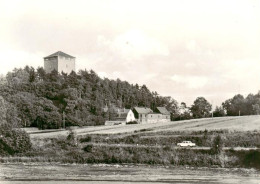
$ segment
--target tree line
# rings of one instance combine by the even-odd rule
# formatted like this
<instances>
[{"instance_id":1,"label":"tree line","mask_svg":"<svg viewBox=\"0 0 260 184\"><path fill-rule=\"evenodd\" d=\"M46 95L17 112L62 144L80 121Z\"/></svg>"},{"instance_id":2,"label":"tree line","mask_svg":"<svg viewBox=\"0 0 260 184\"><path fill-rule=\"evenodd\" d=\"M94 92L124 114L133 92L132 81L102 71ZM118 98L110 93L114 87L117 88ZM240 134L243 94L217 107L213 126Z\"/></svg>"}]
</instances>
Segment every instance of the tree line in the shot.
<instances>
[{"instance_id":1,"label":"tree line","mask_svg":"<svg viewBox=\"0 0 260 184\"><path fill-rule=\"evenodd\" d=\"M159 106L163 106L167 108L171 114L171 120L189 119L194 118L211 117L212 105L203 97L198 97L190 108L183 101L179 106L176 100L169 96L161 96L155 91L150 91L146 85L131 84L126 81L116 80L111 80L107 78L102 79L92 70L81 70L77 73L73 72L69 74L63 73L59 73L55 70L50 73L46 73L42 67L35 69L32 67L27 66L24 68L15 69L0 80L0 121L9 123L14 127L37 127L41 129L56 128L60 128L66 126L82 126L103 125L106 120L109 120L116 115L115 108L126 108L131 109L137 106L142 107L150 107L153 111ZM245 98L241 95L237 95L223 103L221 107L217 107L213 112L214 116L222 116L226 115L230 116L243 115L260 114L260 93L254 95L250 94Z\"/></svg>"},{"instance_id":2,"label":"tree line","mask_svg":"<svg viewBox=\"0 0 260 184\"><path fill-rule=\"evenodd\" d=\"M137 84L130 84L126 81L105 79L101 79L93 70L81 70L77 73L73 72L69 74L63 73L60 74L55 70L47 74L43 68L35 68L26 66L25 68L15 69L7 74L4 81L2 78L0 91L2 96L6 103L5 110L12 113L10 122L16 126L25 127L38 127L42 129L51 128L59 128L64 126L78 126L103 125L105 121L110 119L115 113L114 108L133 108L137 106L145 107L149 107L153 110L159 106L165 106L173 114L177 109L177 101L170 97L165 97L161 96L156 92L151 91L144 85L140 86ZM109 108L105 112L104 108Z\"/></svg>"}]
</instances>

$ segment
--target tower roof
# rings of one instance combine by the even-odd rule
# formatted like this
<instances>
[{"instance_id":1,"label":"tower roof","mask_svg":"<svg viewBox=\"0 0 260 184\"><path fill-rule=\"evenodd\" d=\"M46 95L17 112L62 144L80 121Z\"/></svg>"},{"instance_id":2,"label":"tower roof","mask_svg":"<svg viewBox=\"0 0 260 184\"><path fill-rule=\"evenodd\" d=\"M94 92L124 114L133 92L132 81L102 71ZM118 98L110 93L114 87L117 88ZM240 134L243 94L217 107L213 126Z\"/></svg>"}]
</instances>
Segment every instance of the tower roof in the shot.
<instances>
[{"instance_id":1,"label":"tower roof","mask_svg":"<svg viewBox=\"0 0 260 184\"><path fill-rule=\"evenodd\" d=\"M69 58L76 58L72 56L65 53L61 51L58 51L48 56L44 57L44 59L47 58L57 56L61 56Z\"/></svg>"}]
</instances>

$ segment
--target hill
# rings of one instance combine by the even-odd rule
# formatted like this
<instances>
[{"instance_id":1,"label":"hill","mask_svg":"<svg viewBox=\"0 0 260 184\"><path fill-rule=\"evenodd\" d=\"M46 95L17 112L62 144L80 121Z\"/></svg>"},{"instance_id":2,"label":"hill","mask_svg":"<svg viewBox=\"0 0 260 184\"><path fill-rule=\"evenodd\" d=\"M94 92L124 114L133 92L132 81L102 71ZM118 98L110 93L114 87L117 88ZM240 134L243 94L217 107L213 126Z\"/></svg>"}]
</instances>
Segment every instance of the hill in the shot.
<instances>
[{"instance_id":1,"label":"hill","mask_svg":"<svg viewBox=\"0 0 260 184\"><path fill-rule=\"evenodd\" d=\"M160 96L157 92L149 90L145 85L131 84L125 81L118 80L102 79L92 70L82 70L77 73L71 72L69 75L55 71L46 74L43 68L36 69L27 66L23 69L15 69L7 74L5 83L0 83L0 92L10 108L6 111L12 112L12 120L6 120L9 122L24 127L37 127L41 129L51 129L60 128L66 126L82 126L103 125L105 121L113 118L116 115L115 108L132 108L136 106L149 107L153 110L159 106L165 106L173 115L177 107L177 102L170 97L166 97Z\"/></svg>"},{"instance_id":2,"label":"hill","mask_svg":"<svg viewBox=\"0 0 260 184\"><path fill-rule=\"evenodd\" d=\"M208 118L200 119L196 119L180 121L167 122L163 123L143 124L128 125L106 126L88 127L76 129L74 131L78 136L82 135L93 134L119 134L126 133L130 134L138 132L147 132L157 134L163 134L163 132L181 132L202 131L206 130L211 131L221 130L234 131L251 131L260 130L260 115L255 115L253 116L227 117ZM31 138L36 139L56 137L61 136L67 136L70 131L60 131L43 133L42 131L31 132L29 131Z\"/></svg>"}]
</instances>

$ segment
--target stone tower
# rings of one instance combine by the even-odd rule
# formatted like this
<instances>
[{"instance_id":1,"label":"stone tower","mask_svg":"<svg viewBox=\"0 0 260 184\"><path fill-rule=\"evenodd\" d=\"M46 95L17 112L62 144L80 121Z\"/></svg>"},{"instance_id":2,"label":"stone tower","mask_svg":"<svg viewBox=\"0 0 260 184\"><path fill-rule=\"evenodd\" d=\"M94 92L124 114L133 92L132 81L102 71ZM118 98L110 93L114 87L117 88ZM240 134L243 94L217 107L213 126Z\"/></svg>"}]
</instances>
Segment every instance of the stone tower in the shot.
<instances>
[{"instance_id":1,"label":"stone tower","mask_svg":"<svg viewBox=\"0 0 260 184\"><path fill-rule=\"evenodd\" d=\"M75 69L75 62L76 58L65 53L60 51L57 52L52 54L46 57L44 57L44 68L47 74L53 71L54 70L58 71L60 74L63 70L63 72L69 74L73 71L77 71Z\"/></svg>"}]
</instances>

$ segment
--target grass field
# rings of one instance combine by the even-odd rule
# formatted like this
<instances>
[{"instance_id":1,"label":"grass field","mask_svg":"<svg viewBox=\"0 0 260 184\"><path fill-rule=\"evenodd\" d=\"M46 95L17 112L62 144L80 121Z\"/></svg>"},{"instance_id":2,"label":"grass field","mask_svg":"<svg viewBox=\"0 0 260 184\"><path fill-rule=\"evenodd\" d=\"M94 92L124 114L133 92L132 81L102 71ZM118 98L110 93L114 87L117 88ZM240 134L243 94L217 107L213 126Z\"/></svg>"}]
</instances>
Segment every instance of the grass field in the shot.
<instances>
[{"instance_id":1,"label":"grass field","mask_svg":"<svg viewBox=\"0 0 260 184\"><path fill-rule=\"evenodd\" d=\"M38 131L31 128L29 133L33 144L33 149L24 156L29 156L29 161L34 162L44 161L49 162L74 163L93 163L120 164L124 163L135 164L163 165L213 167L239 167L260 169L260 154L259 150L260 146L260 116L246 116L242 117L228 117L200 119L159 123L110 126L86 127L75 129L72 132L68 130L58 130ZM197 149L177 149L176 144L185 140L193 141L197 145ZM0 162L15 162L7 158L3 158ZM224 149L219 150L215 149L216 144L224 147ZM217 137L221 138L220 142L214 143ZM18 162L23 161L18 157Z\"/></svg>"},{"instance_id":2,"label":"grass field","mask_svg":"<svg viewBox=\"0 0 260 184\"><path fill-rule=\"evenodd\" d=\"M145 132L153 132L176 131L202 131L206 129L209 131L214 130L242 131L260 131L260 115L253 116L229 117L208 118L179 121L167 122L163 123L141 124L127 125L107 126L85 127L73 130L77 135L96 134L111 134ZM62 131L58 131L50 132L37 132L31 133L28 131L32 139L51 138L62 136L67 136L70 132L66 130Z\"/></svg>"}]
</instances>

